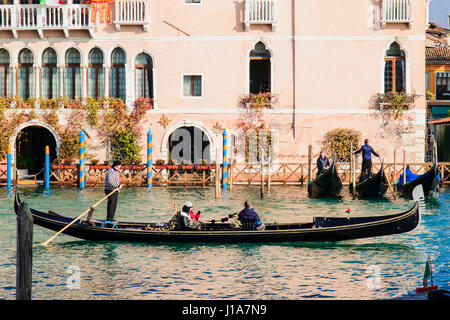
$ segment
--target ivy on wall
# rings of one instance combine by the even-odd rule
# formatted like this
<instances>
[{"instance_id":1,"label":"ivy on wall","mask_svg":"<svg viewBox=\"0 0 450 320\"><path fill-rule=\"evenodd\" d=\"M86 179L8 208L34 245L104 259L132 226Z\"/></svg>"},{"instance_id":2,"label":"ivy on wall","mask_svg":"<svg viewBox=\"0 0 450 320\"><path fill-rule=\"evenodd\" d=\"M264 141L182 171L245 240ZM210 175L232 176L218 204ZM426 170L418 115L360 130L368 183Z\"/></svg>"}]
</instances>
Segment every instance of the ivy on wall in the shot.
<instances>
[{"instance_id":1,"label":"ivy on wall","mask_svg":"<svg viewBox=\"0 0 450 320\"><path fill-rule=\"evenodd\" d=\"M36 105L36 100L22 103L16 99L8 97L0 97L0 123L2 127L0 134L0 159L5 159L10 138L20 124L34 119L38 119L47 123L57 131L61 141L59 153L62 159L75 160L78 156L79 131L88 125L99 133L103 146L110 141L111 149L111 155L125 163L139 163L141 150L138 142L142 135L142 128L140 123L146 111L153 108L153 100L148 98L137 99L134 105L134 109L130 112L123 100L111 98L86 98L82 100L70 100L66 98L50 99L39 98L40 111L38 115L32 107ZM66 110L67 124L62 127L59 112L62 108ZM19 109L16 111L6 116L7 109Z\"/></svg>"}]
</instances>

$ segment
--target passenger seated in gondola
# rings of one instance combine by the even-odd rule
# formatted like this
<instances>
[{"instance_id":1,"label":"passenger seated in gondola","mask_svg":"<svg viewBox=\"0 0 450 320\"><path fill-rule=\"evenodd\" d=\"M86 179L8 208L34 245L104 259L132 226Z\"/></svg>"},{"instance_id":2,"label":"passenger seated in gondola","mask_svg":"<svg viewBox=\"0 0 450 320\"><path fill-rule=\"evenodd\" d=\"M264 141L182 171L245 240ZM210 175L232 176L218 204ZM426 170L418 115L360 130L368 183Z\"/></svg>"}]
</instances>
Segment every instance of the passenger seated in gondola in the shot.
<instances>
[{"instance_id":1,"label":"passenger seated in gondola","mask_svg":"<svg viewBox=\"0 0 450 320\"><path fill-rule=\"evenodd\" d=\"M261 222L260 218L256 212L254 210L251 205L250 201L245 201L244 206L245 208L241 211L240 211L238 215L238 219L241 223L241 229L244 230L265 230L265 225Z\"/></svg>"},{"instance_id":2,"label":"passenger seated in gondola","mask_svg":"<svg viewBox=\"0 0 450 320\"><path fill-rule=\"evenodd\" d=\"M405 170L406 182L407 183L416 179L419 175L413 173L409 165L407 165ZM403 181L404 180L403 176L404 176L402 172L397 182L397 189L400 190L402 189Z\"/></svg>"},{"instance_id":3,"label":"passenger seated in gondola","mask_svg":"<svg viewBox=\"0 0 450 320\"><path fill-rule=\"evenodd\" d=\"M203 225L198 219L200 215L200 211L196 214L195 215L192 211L192 207L193 207L192 203L188 201L184 205L182 209L182 211L177 214L177 221L178 219L177 228L179 230L201 230L203 227Z\"/></svg>"},{"instance_id":4,"label":"passenger seated in gondola","mask_svg":"<svg viewBox=\"0 0 450 320\"><path fill-rule=\"evenodd\" d=\"M199 220L201 212L199 210L195 215L192 210L193 206L191 202L189 201L187 201L184 205L182 211L188 214L191 219L196 221L199 222L200 222Z\"/></svg>"},{"instance_id":5,"label":"passenger seated in gondola","mask_svg":"<svg viewBox=\"0 0 450 320\"><path fill-rule=\"evenodd\" d=\"M326 157L324 151L322 151L321 150L320 155L317 160L317 167L318 171L317 172L317 176L319 175L327 169L330 165L329 159Z\"/></svg>"}]
</instances>

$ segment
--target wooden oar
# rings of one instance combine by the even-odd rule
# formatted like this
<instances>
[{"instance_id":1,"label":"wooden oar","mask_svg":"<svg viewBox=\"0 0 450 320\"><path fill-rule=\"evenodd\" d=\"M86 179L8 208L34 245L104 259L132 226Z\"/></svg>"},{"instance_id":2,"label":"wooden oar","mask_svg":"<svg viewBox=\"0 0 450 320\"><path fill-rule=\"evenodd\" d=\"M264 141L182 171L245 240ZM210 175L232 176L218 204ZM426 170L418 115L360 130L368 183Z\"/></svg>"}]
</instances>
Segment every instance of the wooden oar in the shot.
<instances>
[{"instance_id":1,"label":"wooden oar","mask_svg":"<svg viewBox=\"0 0 450 320\"><path fill-rule=\"evenodd\" d=\"M392 193L394 199L396 202L396 197L393 189L390 182L388 175L386 173L384 167L383 169L383 173L386 178L387 182L388 182L388 186ZM380 160L382 159L379 156Z\"/></svg>"},{"instance_id":2,"label":"wooden oar","mask_svg":"<svg viewBox=\"0 0 450 320\"><path fill-rule=\"evenodd\" d=\"M100 200L95 204L71 222L68 224L54 235L50 238L41 244L41 245L45 246L57 236L81 218L82 217L88 213L93 211L93 209L110 196L115 192L119 190L120 189L119 187L117 188Z\"/></svg>"}]
</instances>

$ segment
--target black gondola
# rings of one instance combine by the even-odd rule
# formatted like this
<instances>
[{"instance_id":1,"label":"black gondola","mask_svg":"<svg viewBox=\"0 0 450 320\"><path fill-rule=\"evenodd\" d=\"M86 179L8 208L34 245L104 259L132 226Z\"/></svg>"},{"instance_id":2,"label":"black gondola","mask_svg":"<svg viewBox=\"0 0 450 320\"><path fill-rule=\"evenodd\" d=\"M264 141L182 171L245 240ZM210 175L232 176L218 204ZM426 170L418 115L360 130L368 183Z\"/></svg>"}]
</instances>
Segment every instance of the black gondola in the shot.
<instances>
[{"instance_id":1,"label":"black gondola","mask_svg":"<svg viewBox=\"0 0 450 320\"><path fill-rule=\"evenodd\" d=\"M314 217L312 222L300 223L275 223L266 225L266 229L262 231L252 230L243 230L235 227L230 223L207 223L205 229L188 231L181 230L165 231L149 230L149 226L158 225L153 223L129 222L118 222L115 228L104 227L104 220L95 220L95 226L91 226L86 221L78 220L62 232L65 234L86 240L109 241L160 242L166 243L171 242L189 242L244 243L249 242L258 243L263 242L267 243L292 242L308 242L337 241L389 235L404 233L414 230L420 222L419 200L417 200L413 207L403 213L380 216L366 217ZM72 222L75 218L63 216L51 211L47 213L33 209L30 209L35 224L54 231L58 231ZM14 208L17 213L21 204L17 194Z\"/></svg>"},{"instance_id":2,"label":"black gondola","mask_svg":"<svg viewBox=\"0 0 450 320\"><path fill-rule=\"evenodd\" d=\"M384 196L388 188L388 183L384 171L384 164L382 163L379 171L374 175L362 181L357 181L355 184L356 195L360 197L367 198L380 198ZM353 193L353 184L350 182L349 187L350 193L354 194ZM356 179L359 180L360 178Z\"/></svg>"},{"instance_id":3,"label":"black gondola","mask_svg":"<svg viewBox=\"0 0 450 320\"><path fill-rule=\"evenodd\" d=\"M437 179L438 171L438 167L437 162L434 162L433 166L425 173L419 176L413 180L408 182L400 187L400 191L403 197L408 198L412 198L412 192L416 186L417 186L422 184L425 196L429 195L431 191L432 192L436 191L438 183Z\"/></svg>"},{"instance_id":4,"label":"black gondola","mask_svg":"<svg viewBox=\"0 0 450 320\"><path fill-rule=\"evenodd\" d=\"M309 197L314 198L332 196L338 196L342 188L342 183L340 178L338 175L337 170L335 165L335 161L333 161L329 168L316 177L316 179L308 183L308 189L307 187Z\"/></svg>"}]
</instances>

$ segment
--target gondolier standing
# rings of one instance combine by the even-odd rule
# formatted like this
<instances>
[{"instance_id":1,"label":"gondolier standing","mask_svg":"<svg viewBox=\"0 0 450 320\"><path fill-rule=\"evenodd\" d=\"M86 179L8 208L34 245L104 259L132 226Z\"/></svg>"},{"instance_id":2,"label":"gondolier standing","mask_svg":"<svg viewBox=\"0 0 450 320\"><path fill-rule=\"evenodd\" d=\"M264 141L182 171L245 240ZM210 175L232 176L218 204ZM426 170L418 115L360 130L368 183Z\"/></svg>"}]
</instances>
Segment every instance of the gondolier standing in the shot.
<instances>
[{"instance_id":1,"label":"gondolier standing","mask_svg":"<svg viewBox=\"0 0 450 320\"><path fill-rule=\"evenodd\" d=\"M356 154L363 152L362 153L363 158L362 165L360 181L364 181L366 179L371 176L372 161L371 160L371 154L373 154L378 157L380 157L379 156L368 143L369 143L369 139L365 139L365 144L357 151L353 153Z\"/></svg>"},{"instance_id":2,"label":"gondolier standing","mask_svg":"<svg viewBox=\"0 0 450 320\"><path fill-rule=\"evenodd\" d=\"M120 162L116 160L112 165L107 171L105 176L105 180L104 187L106 196L107 195L117 188L119 188L119 190L115 192L110 196L108 197L107 210L107 217L106 221L115 222L114 218L116 210L118 197L118 193L122 187L119 180L119 173L118 169L120 168Z\"/></svg>"}]
</instances>

